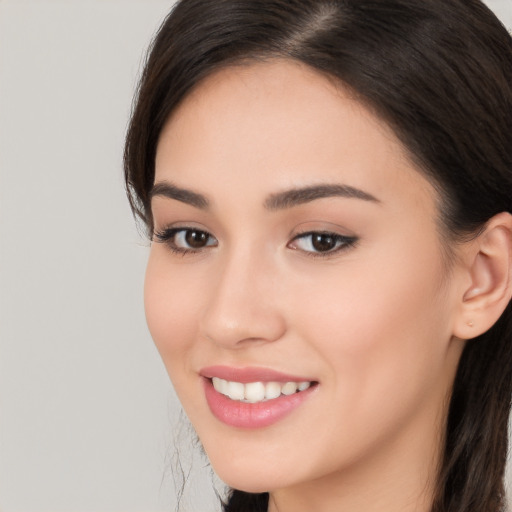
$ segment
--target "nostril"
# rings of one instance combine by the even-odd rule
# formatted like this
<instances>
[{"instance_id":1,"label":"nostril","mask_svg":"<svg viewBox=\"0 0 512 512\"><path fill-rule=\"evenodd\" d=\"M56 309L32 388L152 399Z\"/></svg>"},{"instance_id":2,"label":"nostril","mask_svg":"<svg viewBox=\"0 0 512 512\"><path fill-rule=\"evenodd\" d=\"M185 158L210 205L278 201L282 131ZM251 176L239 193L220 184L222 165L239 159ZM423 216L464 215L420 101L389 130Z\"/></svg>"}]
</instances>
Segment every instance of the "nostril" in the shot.
<instances>
[{"instance_id":1,"label":"nostril","mask_svg":"<svg viewBox=\"0 0 512 512\"><path fill-rule=\"evenodd\" d=\"M263 344L276 341L283 337L286 331L286 324L279 311L261 308L247 308L246 313L242 312L242 308L222 311L216 308L203 318L200 327L203 337L210 342L216 345L228 348L241 348L259 343Z\"/></svg>"}]
</instances>

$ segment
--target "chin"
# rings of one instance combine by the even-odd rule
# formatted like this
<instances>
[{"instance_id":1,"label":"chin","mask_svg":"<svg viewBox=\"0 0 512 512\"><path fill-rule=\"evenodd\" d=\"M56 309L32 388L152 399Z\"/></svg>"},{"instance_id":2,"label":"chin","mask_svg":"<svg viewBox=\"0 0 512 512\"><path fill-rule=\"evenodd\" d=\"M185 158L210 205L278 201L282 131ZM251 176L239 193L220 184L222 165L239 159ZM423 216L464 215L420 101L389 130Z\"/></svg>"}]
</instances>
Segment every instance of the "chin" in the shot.
<instances>
[{"instance_id":1,"label":"chin","mask_svg":"<svg viewBox=\"0 0 512 512\"><path fill-rule=\"evenodd\" d=\"M239 474L235 474L231 471L225 472L216 472L217 474L222 481L231 488L250 493L258 493L269 492L282 487L279 484L277 487L275 479L269 478L269 475L248 474L244 475Z\"/></svg>"},{"instance_id":2,"label":"chin","mask_svg":"<svg viewBox=\"0 0 512 512\"><path fill-rule=\"evenodd\" d=\"M262 465L261 461L251 462L248 458L240 460L224 455L220 461L210 459L213 468L218 477L227 485L232 488L249 493L259 493L272 491L290 485L290 482L285 481L282 474L276 474L277 468L281 473L283 468L279 468L276 463L270 471L267 465Z\"/></svg>"}]
</instances>

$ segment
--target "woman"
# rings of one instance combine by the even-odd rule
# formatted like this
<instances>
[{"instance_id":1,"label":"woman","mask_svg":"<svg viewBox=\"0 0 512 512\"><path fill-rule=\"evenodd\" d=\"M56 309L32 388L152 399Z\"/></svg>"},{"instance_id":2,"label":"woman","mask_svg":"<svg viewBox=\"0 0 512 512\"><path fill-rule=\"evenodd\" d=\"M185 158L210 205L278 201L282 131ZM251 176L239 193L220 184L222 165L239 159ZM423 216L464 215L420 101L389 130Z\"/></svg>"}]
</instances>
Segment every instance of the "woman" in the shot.
<instances>
[{"instance_id":1,"label":"woman","mask_svg":"<svg viewBox=\"0 0 512 512\"><path fill-rule=\"evenodd\" d=\"M125 159L127 188L134 212L144 221L152 241L144 294L148 325L181 401L217 473L232 489L224 511L467 511L496 512L504 509L503 480L507 449L507 426L511 393L512 197L512 41L505 29L479 0L186 0L178 4L161 27L149 53L127 137Z\"/></svg>"}]
</instances>

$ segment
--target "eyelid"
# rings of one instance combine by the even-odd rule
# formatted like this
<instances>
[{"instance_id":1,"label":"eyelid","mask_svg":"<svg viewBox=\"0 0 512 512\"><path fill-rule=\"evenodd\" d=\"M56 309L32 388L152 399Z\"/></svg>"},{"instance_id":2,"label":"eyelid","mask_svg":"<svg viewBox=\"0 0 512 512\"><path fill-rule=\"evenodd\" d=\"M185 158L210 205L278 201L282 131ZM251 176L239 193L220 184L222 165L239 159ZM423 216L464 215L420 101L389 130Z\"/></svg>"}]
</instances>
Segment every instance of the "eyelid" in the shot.
<instances>
[{"instance_id":1,"label":"eyelid","mask_svg":"<svg viewBox=\"0 0 512 512\"><path fill-rule=\"evenodd\" d=\"M176 233L180 231L198 231L206 233L215 238L212 234L210 230L201 225L194 222L179 222L166 224L162 223L162 227L158 228L156 222L151 235L152 240L155 238L166 238L171 234Z\"/></svg>"}]
</instances>

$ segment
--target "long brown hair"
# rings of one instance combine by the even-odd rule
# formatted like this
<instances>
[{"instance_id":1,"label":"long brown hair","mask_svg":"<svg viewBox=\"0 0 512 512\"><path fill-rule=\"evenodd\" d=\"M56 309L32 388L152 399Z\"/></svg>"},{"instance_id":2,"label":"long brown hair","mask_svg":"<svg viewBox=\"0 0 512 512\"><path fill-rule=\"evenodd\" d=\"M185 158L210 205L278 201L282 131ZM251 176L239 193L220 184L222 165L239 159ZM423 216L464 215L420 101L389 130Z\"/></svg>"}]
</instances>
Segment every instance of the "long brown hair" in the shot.
<instances>
[{"instance_id":1,"label":"long brown hair","mask_svg":"<svg viewBox=\"0 0 512 512\"><path fill-rule=\"evenodd\" d=\"M341 82L390 126L442 197L441 214L445 238L450 241L477 231L494 215L503 211L512 212L512 38L481 0L184 0L178 3L164 22L152 44L138 90L125 147L125 175L128 194L134 213L142 219L151 235L153 224L148 196L154 181L154 162L158 139L165 121L188 93L204 78L219 68L254 59L286 58L297 60ZM443 453L432 512L498 512L504 510L504 475L507 451L507 429L512 391L512 311L510 303L501 318L488 332L467 343L460 362L450 402ZM253 495L233 490L224 508L226 512L267 511L268 494Z\"/></svg>"}]
</instances>

